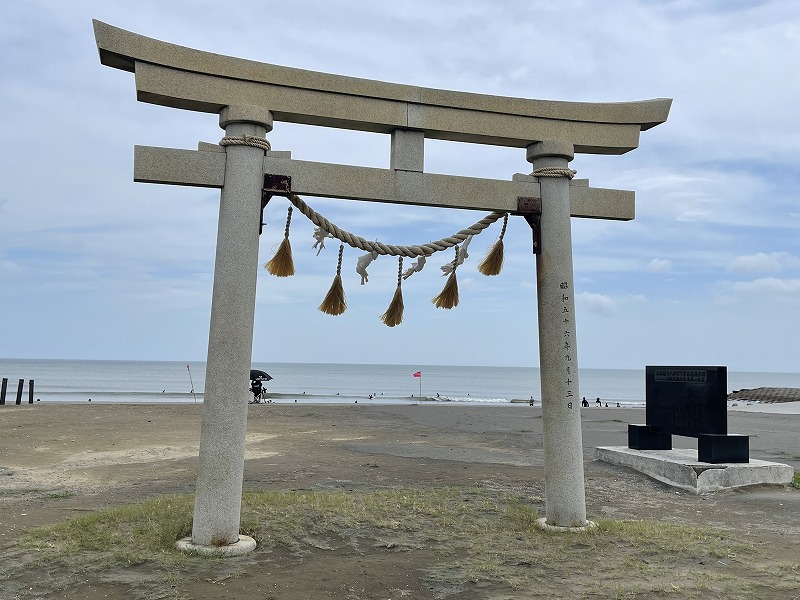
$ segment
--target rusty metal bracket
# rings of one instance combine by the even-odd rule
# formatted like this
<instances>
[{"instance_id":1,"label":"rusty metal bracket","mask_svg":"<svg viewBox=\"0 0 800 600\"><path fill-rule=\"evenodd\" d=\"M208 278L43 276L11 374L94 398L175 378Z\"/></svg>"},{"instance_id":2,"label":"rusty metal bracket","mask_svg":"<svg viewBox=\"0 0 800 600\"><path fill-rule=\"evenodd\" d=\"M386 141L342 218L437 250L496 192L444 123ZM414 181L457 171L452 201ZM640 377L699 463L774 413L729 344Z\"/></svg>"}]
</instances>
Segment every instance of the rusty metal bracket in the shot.
<instances>
[{"instance_id":1,"label":"rusty metal bracket","mask_svg":"<svg viewBox=\"0 0 800 600\"><path fill-rule=\"evenodd\" d=\"M532 244L533 254L537 255L541 253L541 231L540 227L541 215L535 214L524 214L523 216L530 226L532 230Z\"/></svg>"},{"instance_id":2,"label":"rusty metal bracket","mask_svg":"<svg viewBox=\"0 0 800 600\"><path fill-rule=\"evenodd\" d=\"M291 191L291 176L272 174L267 173L264 176L263 192L269 192L271 196L275 194L280 195L288 195Z\"/></svg>"},{"instance_id":3,"label":"rusty metal bracket","mask_svg":"<svg viewBox=\"0 0 800 600\"><path fill-rule=\"evenodd\" d=\"M514 214L519 214L523 216L532 229L532 242L533 254L541 254L541 229L540 227L542 207L541 198L525 197L517 197L517 210Z\"/></svg>"},{"instance_id":4,"label":"rusty metal bracket","mask_svg":"<svg viewBox=\"0 0 800 600\"><path fill-rule=\"evenodd\" d=\"M262 191L261 206L259 224L259 235L261 235L263 231L263 227L267 224L264 221L264 210L272 196L271 194L267 194Z\"/></svg>"},{"instance_id":5,"label":"rusty metal bracket","mask_svg":"<svg viewBox=\"0 0 800 600\"><path fill-rule=\"evenodd\" d=\"M259 235L261 235L264 224L264 210L270 199L275 195L288 195L291 191L291 177L289 176L270 174L265 174L262 190L261 207L261 213L259 227Z\"/></svg>"},{"instance_id":6,"label":"rusty metal bracket","mask_svg":"<svg viewBox=\"0 0 800 600\"><path fill-rule=\"evenodd\" d=\"M541 198L531 197L517 197L517 209L514 214L541 214L542 210L542 205Z\"/></svg>"}]
</instances>

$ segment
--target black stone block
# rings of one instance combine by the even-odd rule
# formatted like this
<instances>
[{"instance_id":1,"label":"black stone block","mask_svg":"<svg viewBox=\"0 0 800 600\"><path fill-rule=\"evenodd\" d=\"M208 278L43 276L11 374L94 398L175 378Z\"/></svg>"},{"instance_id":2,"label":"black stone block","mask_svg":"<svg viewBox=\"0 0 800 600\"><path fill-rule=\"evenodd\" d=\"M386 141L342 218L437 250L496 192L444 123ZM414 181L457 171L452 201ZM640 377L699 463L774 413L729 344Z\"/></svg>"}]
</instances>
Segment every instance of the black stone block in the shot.
<instances>
[{"instance_id":1,"label":"black stone block","mask_svg":"<svg viewBox=\"0 0 800 600\"><path fill-rule=\"evenodd\" d=\"M737 434L729 434L725 435L717 434L702 434L698 436L698 460L702 462L713 463L749 463L749 436Z\"/></svg>"},{"instance_id":2,"label":"black stone block","mask_svg":"<svg viewBox=\"0 0 800 600\"><path fill-rule=\"evenodd\" d=\"M638 424L628 424L628 445L630 449L645 450L668 450L672 449L672 438L671 434L662 432L651 426Z\"/></svg>"}]
</instances>

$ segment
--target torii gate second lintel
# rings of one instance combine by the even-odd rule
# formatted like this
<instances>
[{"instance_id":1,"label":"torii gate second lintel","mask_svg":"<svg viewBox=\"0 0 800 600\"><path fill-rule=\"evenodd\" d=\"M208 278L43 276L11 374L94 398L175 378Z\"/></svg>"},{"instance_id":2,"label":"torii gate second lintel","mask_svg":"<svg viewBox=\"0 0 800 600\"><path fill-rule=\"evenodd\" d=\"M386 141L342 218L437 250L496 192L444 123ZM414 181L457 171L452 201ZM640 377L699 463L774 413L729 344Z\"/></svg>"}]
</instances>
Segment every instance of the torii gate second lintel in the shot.
<instances>
[{"instance_id":1,"label":"torii gate second lintel","mask_svg":"<svg viewBox=\"0 0 800 600\"><path fill-rule=\"evenodd\" d=\"M518 198L541 198L539 178L529 174L514 174L510 181L429 173L389 168L385 169L294 160L289 151L267 151L263 160L263 174L279 175L291 179L291 192L304 196L335 198L403 204L494 211L519 212ZM224 185L225 149L217 144L200 142L197 150L163 148L136 145L134 153L134 180L138 182L220 188ZM569 182L571 215L577 217L619 220L632 220L635 215L635 195L633 191L589 187L589 179L574 179Z\"/></svg>"},{"instance_id":2,"label":"torii gate second lintel","mask_svg":"<svg viewBox=\"0 0 800 600\"><path fill-rule=\"evenodd\" d=\"M634 192L589 188L588 181L534 176L548 169L571 174L568 165L576 153L621 154L637 147L640 132L666 121L672 101L667 99L622 103L579 103L507 98L402 85L313 72L222 56L169 44L94 21L95 34L102 64L135 73L139 101L220 115L220 125L229 139L261 138L272 129L273 120L384 133L391 135L390 169L380 169L292 160L290 153L243 145L223 146L201 142L196 151L136 146L134 176L136 181L221 188L221 199L196 497L192 536L180 542L181 547L214 554L234 554L250 551L256 543L238 534L243 472L247 398L238 391L250 368L261 201L265 173L292 182L278 192L406 204L501 211L536 216L542 246L536 260L545 468L545 528L573 530L591 527L586 515L578 384L570 216L626 220L634 217ZM424 173L424 140L428 138L524 148L535 174L517 174L507 181Z\"/></svg>"}]
</instances>

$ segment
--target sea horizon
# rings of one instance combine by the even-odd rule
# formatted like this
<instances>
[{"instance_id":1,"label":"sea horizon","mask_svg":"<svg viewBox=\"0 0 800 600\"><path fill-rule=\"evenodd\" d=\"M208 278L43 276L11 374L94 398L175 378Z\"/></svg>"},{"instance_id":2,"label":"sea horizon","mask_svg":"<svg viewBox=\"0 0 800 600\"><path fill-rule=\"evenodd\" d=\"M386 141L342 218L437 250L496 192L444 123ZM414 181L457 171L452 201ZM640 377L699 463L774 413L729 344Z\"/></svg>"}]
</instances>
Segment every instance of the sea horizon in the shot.
<instances>
[{"instance_id":1,"label":"sea horizon","mask_svg":"<svg viewBox=\"0 0 800 600\"><path fill-rule=\"evenodd\" d=\"M474 403L525 403L540 400L539 367L367 363L279 363L253 362L251 367L266 371L273 379L266 383L267 397L276 402L363 402L408 403L420 401ZM23 401L28 402L28 382L33 378L35 401L78 402L201 402L205 383L205 361L146 361L126 359L13 359L1 358L0 377L8 379L6 404L15 402L19 378L24 381L25 391ZM645 368L639 369L613 369L579 368L579 398L585 397L592 404L598 399L610 406L645 406ZM760 387L800 387L800 373L728 371L727 392ZM249 381L243 381L242 392L249 393Z\"/></svg>"}]
</instances>

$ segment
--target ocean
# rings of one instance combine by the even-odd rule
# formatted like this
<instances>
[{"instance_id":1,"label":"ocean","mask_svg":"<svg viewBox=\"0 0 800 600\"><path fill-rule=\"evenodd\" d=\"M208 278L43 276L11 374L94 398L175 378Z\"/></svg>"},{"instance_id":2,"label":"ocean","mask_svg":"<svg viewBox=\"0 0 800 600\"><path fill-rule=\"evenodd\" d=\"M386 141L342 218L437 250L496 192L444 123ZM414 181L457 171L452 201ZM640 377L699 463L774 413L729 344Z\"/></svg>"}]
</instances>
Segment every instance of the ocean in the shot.
<instances>
[{"instance_id":1,"label":"ocean","mask_svg":"<svg viewBox=\"0 0 800 600\"><path fill-rule=\"evenodd\" d=\"M531 397L540 401L539 368L502 367L356 364L253 363L253 368L264 370L274 378L266 384L268 398L277 403L352 403L357 402L390 403L411 403L419 401L473 403L527 403ZM185 403L202 402L205 377L205 362L179 362L177 361L52 360L46 359L0 359L0 378L8 378L6 404L15 404L19 378L24 380L23 402L28 403L28 381L34 379L34 402L98 402ZM608 369L580 369L580 395L593 403L597 397L611 406L644 406L644 367L640 370ZM728 371L728 391L759 387L800 387L800 373L749 373ZM243 381L242 392L248 393L249 381Z\"/></svg>"}]
</instances>

